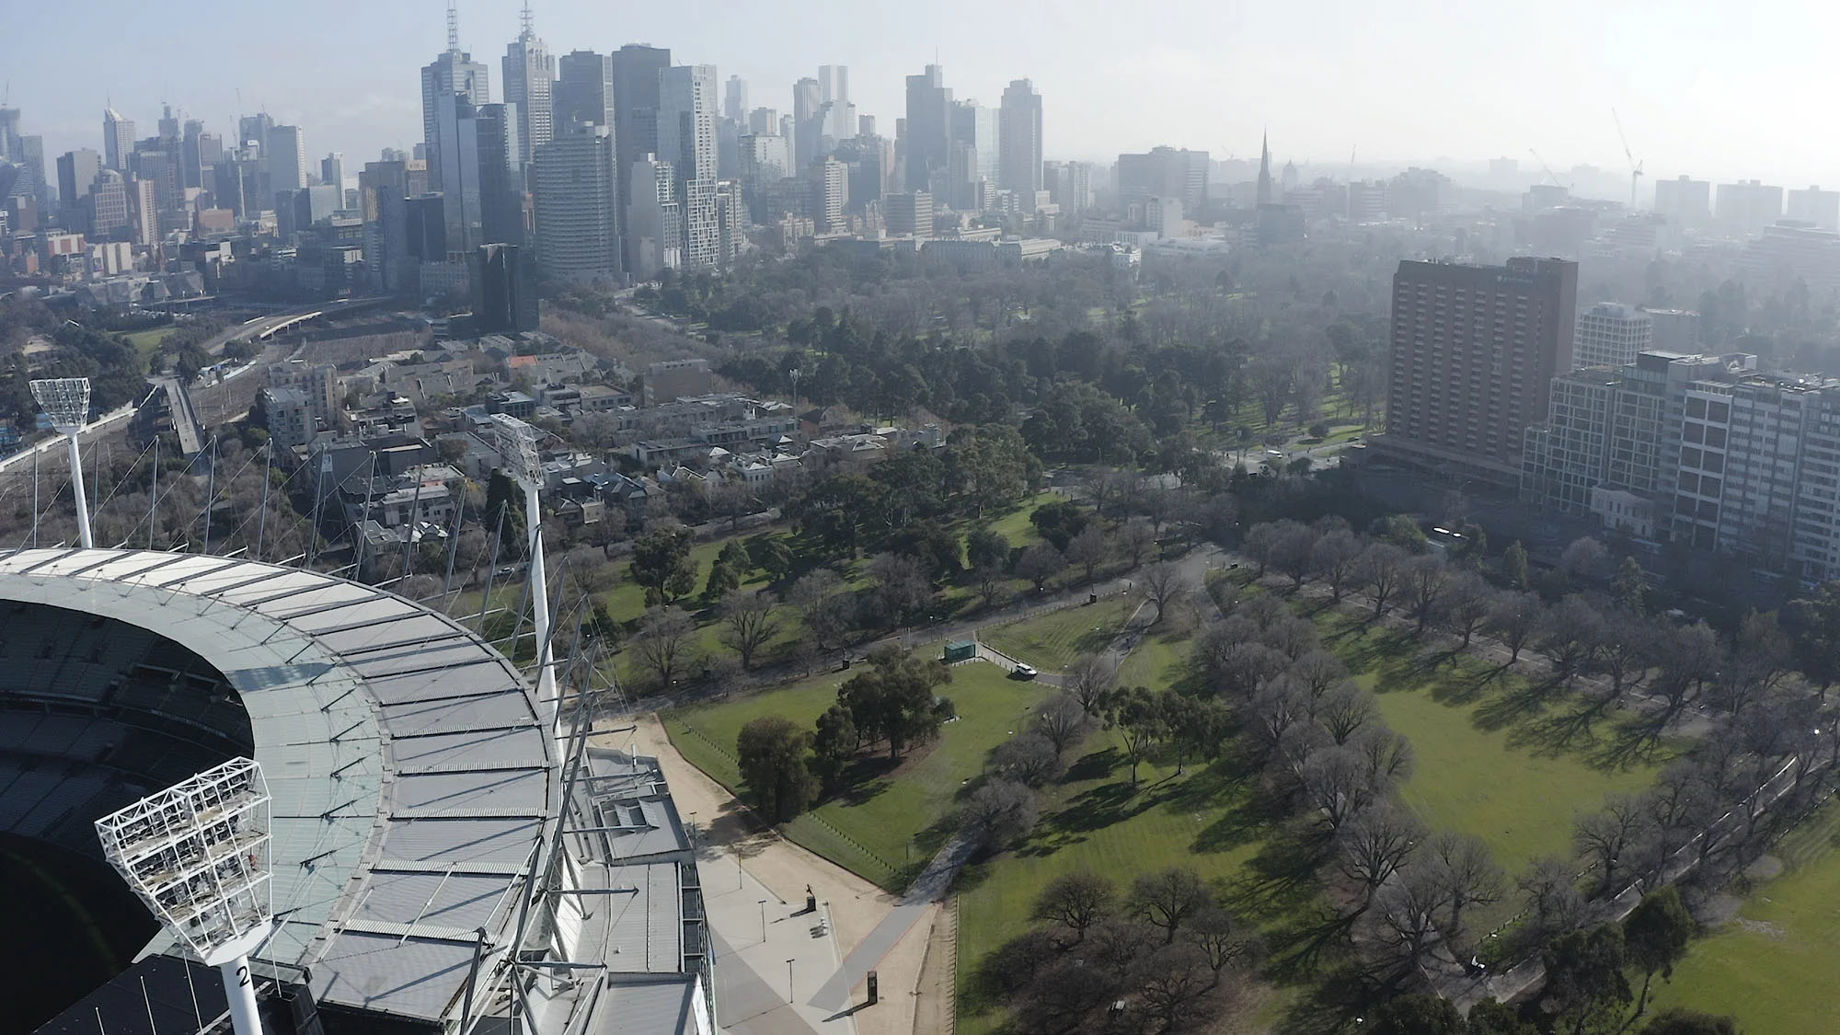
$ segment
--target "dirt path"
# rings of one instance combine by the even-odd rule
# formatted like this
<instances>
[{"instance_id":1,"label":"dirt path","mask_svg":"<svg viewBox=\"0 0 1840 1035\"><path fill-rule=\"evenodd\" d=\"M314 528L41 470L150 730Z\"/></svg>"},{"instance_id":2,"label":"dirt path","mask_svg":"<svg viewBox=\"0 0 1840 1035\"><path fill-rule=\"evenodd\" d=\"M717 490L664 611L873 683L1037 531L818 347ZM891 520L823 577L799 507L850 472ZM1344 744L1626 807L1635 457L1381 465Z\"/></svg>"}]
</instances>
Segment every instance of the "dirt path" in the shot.
<instances>
[{"instance_id":1,"label":"dirt path","mask_svg":"<svg viewBox=\"0 0 1840 1035\"><path fill-rule=\"evenodd\" d=\"M936 906L926 943L924 961L919 973L918 984L913 993L916 1007L913 1030L917 1033L946 1033L955 1031L956 968L958 923L956 897L943 906Z\"/></svg>"}]
</instances>

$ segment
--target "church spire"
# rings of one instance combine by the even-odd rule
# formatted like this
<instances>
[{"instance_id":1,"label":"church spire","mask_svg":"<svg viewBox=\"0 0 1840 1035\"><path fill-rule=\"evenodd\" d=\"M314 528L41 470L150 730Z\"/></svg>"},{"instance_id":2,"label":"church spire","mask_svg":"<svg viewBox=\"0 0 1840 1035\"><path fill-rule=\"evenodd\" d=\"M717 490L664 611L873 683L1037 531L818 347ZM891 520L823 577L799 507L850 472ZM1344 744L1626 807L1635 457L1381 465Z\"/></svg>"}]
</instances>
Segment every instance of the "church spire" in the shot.
<instances>
[{"instance_id":1,"label":"church spire","mask_svg":"<svg viewBox=\"0 0 1840 1035\"><path fill-rule=\"evenodd\" d=\"M1262 132L1262 138L1260 166L1257 184L1257 204L1262 206L1273 203L1272 190L1272 181L1270 167L1270 155L1268 143L1268 132Z\"/></svg>"}]
</instances>

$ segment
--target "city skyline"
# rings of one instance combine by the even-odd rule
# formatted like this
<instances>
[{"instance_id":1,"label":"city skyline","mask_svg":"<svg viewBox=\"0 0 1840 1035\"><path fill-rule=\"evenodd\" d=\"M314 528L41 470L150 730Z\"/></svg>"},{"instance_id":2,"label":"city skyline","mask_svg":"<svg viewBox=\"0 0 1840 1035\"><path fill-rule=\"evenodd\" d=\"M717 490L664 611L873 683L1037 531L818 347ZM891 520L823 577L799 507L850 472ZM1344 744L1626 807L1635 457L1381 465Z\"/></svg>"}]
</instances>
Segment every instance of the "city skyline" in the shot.
<instances>
[{"instance_id":1,"label":"city skyline","mask_svg":"<svg viewBox=\"0 0 1840 1035\"><path fill-rule=\"evenodd\" d=\"M1564 177L1575 163L1622 174L1628 168L1610 110L1617 107L1635 157L1644 163L1643 198L1661 177L1756 178L1793 186L1840 181L1840 152L1774 112L1784 97L1816 93L1831 75L1813 52L1826 12L1777 7L1810 31L1768 34L1769 11L1734 15L1656 6L1569 19L1567 1L1532 11L1463 11L1464 37L1424 29L1454 23L1455 7L1426 0L1336 13L1216 9L1178 2L1157 21L1185 26L1180 33L1139 34L1099 52L1073 44L1117 13L1108 7L1026 5L992 10L951 0L931 10L938 26L963 25L974 11L985 33L894 31L886 15L820 0L790 37L781 12L727 2L623 11L616 24L581 0L549 0L534 9L536 31L553 55L643 41L670 48L677 63L706 64L748 82L749 104L791 111L793 83L825 63L851 67L851 100L890 130L901 113L905 78L937 60L955 97L995 107L1010 80L1029 78L1048 103L1043 153L1050 158L1104 161L1161 144L1209 151L1216 158L1256 159L1259 130L1271 126L1277 158L1336 171L1356 152L1362 163L1479 163L1500 155L1518 160L1524 179L1541 175L1534 151ZM264 109L280 124L303 125L310 140L359 159L415 143L416 71L445 46L443 4L367 6L336 0L322 10L325 33L276 19L266 26L291 46L262 46L264 17L214 2L201 5L190 42L211 59L189 63L84 36L94 72L75 90L55 68L67 26L50 21L9 36L35 44L7 56L12 100L51 155L98 145L100 110L108 105L151 128L161 100L214 128ZM520 30L520 4L475 2L460 5L460 45L492 70ZM106 0L96 10L123 42L159 38L158 10ZM1495 37L1517 41L1510 54L1480 43Z\"/></svg>"}]
</instances>

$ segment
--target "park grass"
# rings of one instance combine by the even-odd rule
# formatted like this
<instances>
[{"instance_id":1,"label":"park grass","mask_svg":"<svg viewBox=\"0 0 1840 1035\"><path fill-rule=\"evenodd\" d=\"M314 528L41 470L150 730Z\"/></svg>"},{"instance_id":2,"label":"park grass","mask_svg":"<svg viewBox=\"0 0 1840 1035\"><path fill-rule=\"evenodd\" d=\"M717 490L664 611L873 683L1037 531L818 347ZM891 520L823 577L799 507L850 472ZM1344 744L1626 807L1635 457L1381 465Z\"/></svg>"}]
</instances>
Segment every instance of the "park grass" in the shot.
<instances>
[{"instance_id":1,"label":"park grass","mask_svg":"<svg viewBox=\"0 0 1840 1035\"><path fill-rule=\"evenodd\" d=\"M1830 803L1784 839L1775 851L1787 866L1784 874L1757 887L1734 919L1692 943L1685 959L1675 967L1671 982L1655 984L1653 1011L1675 1006L1736 1017L1740 1031L1778 1035L1825 1035L1840 1028L1840 1012L1831 983L1840 966L1840 804Z\"/></svg>"},{"instance_id":2,"label":"park grass","mask_svg":"<svg viewBox=\"0 0 1840 1035\"><path fill-rule=\"evenodd\" d=\"M1056 493L1044 491L1028 498L1013 510L989 522L987 527L1006 538L1014 549L1038 544L1044 542L1030 520L1035 510L1044 504L1061 498Z\"/></svg>"},{"instance_id":3,"label":"park grass","mask_svg":"<svg viewBox=\"0 0 1840 1035\"><path fill-rule=\"evenodd\" d=\"M1115 596L1091 605L1068 607L1045 614L979 630L979 639L998 651L1047 671L1058 672L1069 668L1078 655L1102 651L1118 633L1136 604L1135 599L1127 596Z\"/></svg>"},{"instance_id":4,"label":"park grass","mask_svg":"<svg viewBox=\"0 0 1840 1035\"><path fill-rule=\"evenodd\" d=\"M151 359L164 339L176 330L173 326L167 325L127 333L126 336L138 354L143 372L147 370Z\"/></svg>"},{"instance_id":5,"label":"park grass","mask_svg":"<svg viewBox=\"0 0 1840 1035\"><path fill-rule=\"evenodd\" d=\"M860 758L848 778L850 790L783 826L783 831L796 842L894 891L902 890L949 833L949 817L968 782L981 772L987 753L1011 735L1045 696L1045 686L1011 679L995 665L975 662L952 666L950 683L940 691L954 702L959 718L942 726L940 737L893 766L883 755ZM667 732L684 757L741 797L741 779L733 753L737 735L749 720L768 715L783 716L805 727L834 702L847 673L831 672L786 687L668 713L663 719ZM924 656L937 651L937 644L916 648Z\"/></svg>"},{"instance_id":6,"label":"park grass","mask_svg":"<svg viewBox=\"0 0 1840 1035\"><path fill-rule=\"evenodd\" d=\"M1144 686L1154 690L1162 690L1185 685L1193 675L1191 663L1192 631L1159 631L1145 635L1118 668L1116 682L1120 687Z\"/></svg>"},{"instance_id":7,"label":"park grass","mask_svg":"<svg viewBox=\"0 0 1840 1035\"><path fill-rule=\"evenodd\" d=\"M1176 776L1174 766L1145 762L1136 788L1112 734L1103 730L1090 736L1065 778L1044 793L1040 821L1022 846L968 868L959 880L959 989L971 989L977 964L991 951L1030 927L1029 912L1041 888L1057 876L1083 870L1112 878L1123 893L1136 876L1172 866L1189 867L1214 884L1235 914L1269 929L1280 952L1294 960L1294 920L1307 914L1314 892L1306 870L1300 871L1267 837L1276 827L1261 811L1253 791L1254 782L1227 760L1208 765L1191 764L1186 775ZM964 1034L990 1032L1003 1020L1003 1012L961 991L957 1029ZM1260 1015L1276 1018L1290 997L1283 991L1261 1004Z\"/></svg>"}]
</instances>

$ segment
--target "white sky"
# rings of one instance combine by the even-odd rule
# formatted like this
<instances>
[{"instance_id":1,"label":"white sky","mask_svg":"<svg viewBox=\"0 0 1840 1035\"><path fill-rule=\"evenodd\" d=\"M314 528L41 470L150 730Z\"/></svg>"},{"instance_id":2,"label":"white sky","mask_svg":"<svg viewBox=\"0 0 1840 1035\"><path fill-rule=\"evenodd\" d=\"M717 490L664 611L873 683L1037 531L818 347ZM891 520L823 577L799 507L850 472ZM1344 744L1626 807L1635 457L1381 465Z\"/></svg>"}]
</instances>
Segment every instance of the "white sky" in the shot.
<instances>
[{"instance_id":1,"label":"white sky","mask_svg":"<svg viewBox=\"0 0 1840 1035\"><path fill-rule=\"evenodd\" d=\"M1588 162L1616 172L1627 168L1609 109L1616 107L1650 179L1678 174L1840 186L1840 147L1827 117L1840 84L1832 43L1840 34L1840 6L1779 2L1675 3L1561 0L1514 4L1475 0L1275 0L1267 3L1173 0L1150 4L1028 0L805 0L801 2L536 0L536 26L554 53L641 41L671 48L678 63L709 63L749 81L750 105L790 109L791 82L825 62L849 65L852 99L890 135L903 104L903 78L938 57L956 94L994 105L1009 79L1031 77L1044 97L1047 156L1099 160L1162 143L1208 149L1220 158L1256 156L1261 127L1269 127L1276 158L1339 165L1356 146L1362 161L1515 158L1532 169L1531 147L1557 169ZM445 46L443 0L82 0L0 0L0 70L28 133L43 133L48 157L77 146L101 147L100 112L109 100L150 136L163 98L222 132L236 113L264 107L280 121L303 125L310 154L343 151L352 172L384 146L410 146L420 134L418 69ZM517 0L460 0L462 45L492 66L494 99L502 99L499 60L518 27Z\"/></svg>"}]
</instances>

